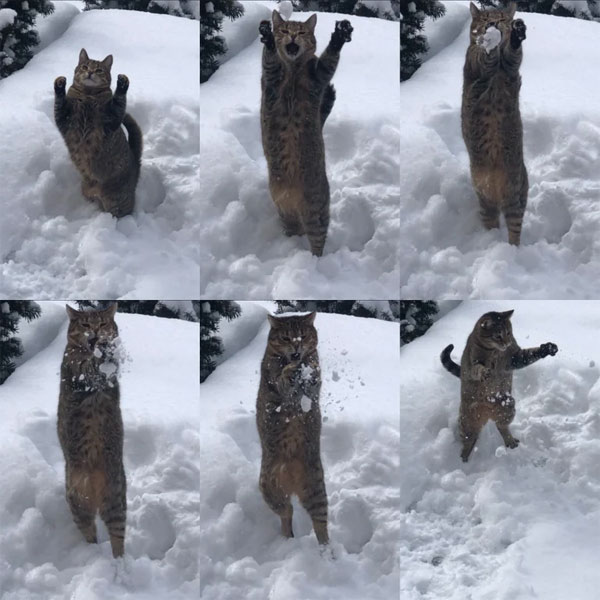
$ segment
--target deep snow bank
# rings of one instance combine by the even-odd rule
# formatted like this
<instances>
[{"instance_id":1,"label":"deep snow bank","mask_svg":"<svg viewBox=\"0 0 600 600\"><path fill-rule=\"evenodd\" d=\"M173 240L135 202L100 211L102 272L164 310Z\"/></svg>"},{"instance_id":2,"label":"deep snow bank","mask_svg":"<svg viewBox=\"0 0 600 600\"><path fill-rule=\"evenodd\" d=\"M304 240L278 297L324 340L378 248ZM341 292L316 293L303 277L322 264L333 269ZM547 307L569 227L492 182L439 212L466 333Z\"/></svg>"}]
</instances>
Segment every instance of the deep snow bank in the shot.
<instances>
[{"instance_id":1,"label":"deep snow bank","mask_svg":"<svg viewBox=\"0 0 600 600\"><path fill-rule=\"evenodd\" d=\"M50 40L63 25L70 24L64 33L33 58L25 68L0 82L0 145L2 149L0 203L0 291L4 297L60 298L71 297L197 297L199 284L198 245L199 210L198 195L198 72L199 50L198 21L183 18L122 10L103 10L80 13L70 21L66 6L48 27ZM81 47L85 47L91 57L101 59L110 53L114 55L113 84L119 72L129 76L128 109L144 132L144 155L134 214L118 221L82 197L79 177L53 120L53 78L65 74L70 85Z\"/></svg>"},{"instance_id":2,"label":"deep snow bank","mask_svg":"<svg viewBox=\"0 0 600 600\"><path fill-rule=\"evenodd\" d=\"M87 545L74 524L64 496L64 463L56 432L60 362L66 341L66 322L57 338L15 371L0 389L2 407L0 460L3 466L0 478L0 586L3 600L62 600L67 597L102 600L119 597L140 600L159 598L188 599L198 598L198 500L199 496L198 381L198 325L173 319L117 314L116 318L129 360L122 365L121 402L125 433L124 454L128 507L125 554L123 560L113 560L105 526L99 522L99 545Z\"/></svg>"},{"instance_id":3,"label":"deep snow bank","mask_svg":"<svg viewBox=\"0 0 600 600\"><path fill-rule=\"evenodd\" d=\"M294 514L295 539L281 538L279 520L265 504L259 491L260 445L255 423L255 404L268 329L264 313L262 327L254 339L217 368L201 386L202 421L201 426L201 596L207 600L244 597L249 600L304 598L335 600L342 598L384 600L398 597L397 545L399 533L398 500L398 324L376 320L318 313L315 324L319 334L319 352L323 378L321 405L323 415L322 452L329 503L329 531L335 560L320 555L309 517L296 502ZM231 322L246 331L243 317Z\"/></svg>"},{"instance_id":4,"label":"deep snow bank","mask_svg":"<svg viewBox=\"0 0 600 600\"><path fill-rule=\"evenodd\" d=\"M400 361L401 377L401 597L410 600L458 599L505 600L511 598L559 600L568 596L582 600L595 600L600 579L592 564L597 563L600 508L600 361L596 333L600 325L600 305L596 302L479 302L464 302L432 326L424 336L402 348ZM485 427L467 464L460 462L460 444L456 436L460 381L443 369L438 356L447 343L454 343L453 360L459 361L465 342L477 318L487 311L515 309L512 320L515 339L524 348L550 341L558 343L558 355L546 358L513 374L516 416L511 429L521 443L516 450L506 450L492 422Z\"/></svg>"},{"instance_id":5,"label":"deep snow bank","mask_svg":"<svg viewBox=\"0 0 600 600\"><path fill-rule=\"evenodd\" d=\"M456 40L442 36L442 29L455 27L455 19L446 26L442 17L435 25L435 41L449 44L421 67L410 80L401 84L401 232L400 241L402 297L446 298L475 297L538 297L569 298L596 297L600 263L598 203L600 163L600 103L597 92L595 66L600 60L599 23L521 12L528 29L523 48L521 106L524 128L525 162L529 172L529 201L524 221L521 248L509 247L506 228L485 232L478 215L478 203L470 179L468 157L460 131L460 113L463 63L468 43L470 17L465 21L462 33ZM463 7L458 5L452 15L458 18Z\"/></svg>"},{"instance_id":6,"label":"deep snow bank","mask_svg":"<svg viewBox=\"0 0 600 600\"><path fill-rule=\"evenodd\" d=\"M324 129L328 177L331 189L331 222L324 256L319 259L311 255L306 237L287 238L283 233L267 186L267 171L261 141L259 113L260 109L261 46L256 28L254 41L227 61L201 88L202 221L200 237L202 262L201 295L218 298L322 297L392 298L397 296L399 279L397 257L398 223L398 121L399 25L395 22L319 12L316 33L319 54L325 49L337 20L349 18L354 28L352 41L344 46L333 82L337 90L337 100ZM246 18L255 27L260 5ZM248 31L243 19L236 26L240 36ZM292 18L306 20L309 13L299 13ZM238 42L231 35L227 42L232 46Z\"/></svg>"}]
</instances>

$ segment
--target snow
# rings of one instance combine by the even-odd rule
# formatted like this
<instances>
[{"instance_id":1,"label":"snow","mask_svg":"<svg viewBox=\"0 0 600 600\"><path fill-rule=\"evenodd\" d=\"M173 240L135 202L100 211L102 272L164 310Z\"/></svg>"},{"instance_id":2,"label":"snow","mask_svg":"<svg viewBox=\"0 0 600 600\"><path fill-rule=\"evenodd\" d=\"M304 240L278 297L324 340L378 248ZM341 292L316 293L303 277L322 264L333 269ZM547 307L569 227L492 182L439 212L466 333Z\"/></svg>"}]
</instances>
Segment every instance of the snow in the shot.
<instances>
[{"instance_id":1,"label":"snow","mask_svg":"<svg viewBox=\"0 0 600 600\"><path fill-rule=\"evenodd\" d=\"M599 582L597 571L600 504L600 418L600 375L597 340L594 333L600 325L600 311L597 302L575 301L521 301L501 302L465 301L436 322L424 336L401 348L401 518L401 597L408 600L477 598L482 600L524 598L595 600ZM506 449L492 422L487 424L468 463L462 463L456 429L461 383L443 368L438 357L445 346L454 343L453 359L458 363L467 338L478 318L487 311L515 309L512 321L515 338L522 347L533 347L549 341L557 343L560 352L514 373L515 419L510 429L520 441L518 449Z\"/></svg>"},{"instance_id":2,"label":"snow","mask_svg":"<svg viewBox=\"0 0 600 600\"><path fill-rule=\"evenodd\" d=\"M530 186L520 248L508 246L504 222L499 230L486 231L480 222L478 202L471 183L468 157L460 129L462 70L469 37L470 18L467 3L456 4L456 18L463 14L463 28L458 38L443 37L444 17L437 22L438 39L447 45L431 58L407 81L402 83L401 161L411 167L401 169L401 220L400 253L402 257L401 296L407 298L585 298L598 296L595 283L600 275L600 241L598 237L598 156L600 105L593 92L596 78L592 66L600 60L600 47L597 43L598 24L582 20L519 12L528 29L523 46L521 109L524 127L524 151ZM588 55L590 61L573 68L572 56Z\"/></svg>"},{"instance_id":3,"label":"snow","mask_svg":"<svg viewBox=\"0 0 600 600\"><path fill-rule=\"evenodd\" d=\"M0 223L0 289L5 297L32 297L38 299L74 297L197 298L199 285L199 190L198 87L199 23L192 19L123 10L98 10L74 14L71 3L59 3L55 13L41 20L43 49L21 70L0 82L0 147L12 149L2 155L0 205L3 217ZM53 78L65 74L70 85L80 49L84 47L93 59L114 54L113 83L120 72L129 75L128 110L142 127L145 147L134 215L117 220L83 198L80 189L81 178L53 121Z\"/></svg>"},{"instance_id":4,"label":"snow","mask_svg":"<svg viewBox=\"0 0 600 600\"><path fill-rule=\"evenodd\" d=\"M9 25L12 25L17 14L15 10L8 8L0 9L0 31Z\"/></svg>"},{"instance_id":5,"label":"snow","mask_svg":"<svg viewBox=\"0 0 600 600\"><path fill-rule=\"evenodd\" d=\"M200 584L202 600L242 598L249 600L304 598L315 600L357 598L380 600L399 597L398 535L398 425L399 421L398 324L379 320L318 313L315 322L319 337L319 353L322 377L320 405L323 416L322 455L329 502L329 529L334 560L327 552L321 555L308 515L294 502L294 539L281 538L279 520L264 502L258 488L260 446L255 421L255 405L260 376L260 368L269 329L265 311L257 335L224 362L201 385L203 413L201 424L201 451L202 479ZM244 320L248 303L242 303L242 316L228 325L246 331Z\"/></svg>"},{"instance_id":6,"label":"snow","mask_svg":"<svg viewBox=\"0 0 600 600\"><path fill-rule=\"evenodd\" d=\"M495 27L493 26L488 28L483 36L479 36L477 40L477 44L482 46L488 54L500 44L502 37L502 33Z\"/></svg>"},{"instance_id":7,"label":"snow","mask_svg":"<svg viewBox=\"0 0 600 600\"><path fill-rule=\"evenodd\" d=\"M397 242L399 234L398 199L399 94L398 89L399 55L398 22L319 12L316 33L319 54L325 49L337 20L349 18L354 28L352 41L344 46L333 82L337 91L337 100L324 128L327 168L331 191L331 221L324 256L319 259L311 255L306 237L285 237L268 190L267 169L261 142L259 111L260 107L261 46L258 36L258 23L272 12L265 3L258 3L242 18L224 26L225 33L237 31L237 37L229 33L226 37L230 49L240 47L201 88L201 160L203 167L201 190L202 221L200 235L202 271L200 291L202 296L226 298L339 297L385 298L397 297L399 284Z\"/></svg>"},{"instance_id":8,"label":"snow","mask_svg":"<svg viewBox=\"0 0 600 600\"><path fill-rule=\"evenodd\" d=\"M18 368L1 387L3 417L0 423L2 471L0 477L0 584L3 600L61 600L65 597L99 599L122 597L137 600L155 598L192 599L198 597L199 498L198 375L198 325L178 320L116 313L122 342L131 360L120 364L121 406L124 424L124 459L127 482L128 513L124 559L113 560L105 526L99 521L99 545L87 545L74 524L64 496L64 463L56 432L56 414L58 399L59 371L66 340L67 318L62 318L59 335L54 338L47 335L42 317L29 323L32 328L39 323L45 346ZM41 302L42 314L50 313L49 320L58 321L58 303Z\"/></svg>"}]
</instances>

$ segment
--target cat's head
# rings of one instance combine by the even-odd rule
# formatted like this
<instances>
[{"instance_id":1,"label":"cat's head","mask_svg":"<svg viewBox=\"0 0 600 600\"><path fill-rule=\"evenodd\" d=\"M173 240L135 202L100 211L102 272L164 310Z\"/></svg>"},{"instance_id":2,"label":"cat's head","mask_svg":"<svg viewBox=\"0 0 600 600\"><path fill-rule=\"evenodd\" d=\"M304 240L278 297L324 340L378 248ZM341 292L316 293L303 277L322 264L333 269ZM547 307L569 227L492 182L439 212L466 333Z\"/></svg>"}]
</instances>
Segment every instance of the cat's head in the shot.
<instances>
[{"instance_id":1,"label":"cat's head","mask_svg":"<svg viewBox=\"0 0 600 600\"><path fill-rule=\"evenodd\" d=\"M69 344L90 353L95 353L96 350L110 345L118 336L118 329L114 319L115 313L118 305L115 303L103 310L94 310L78 311L67 305L67 313L69 317L69 324L67 336Z\"/></svg>"},{"instance_id":2,"label":"cat's head","mask_svg":"<svg viewBox=\"0 0 600 600\"><path fill-rule=\"evenodd\" d=\"M79 57L79 63L75 69L73 81L74 86L83 91L89 93L93 93L110 88L111 82L111 76L110 71L113 61L112 55L109 55L101 61L90 59L85 49L81 49Z\"/></svg>"},{"instance_id":3,"label":"cat's head","mask_svg":"<svg viewBox=\"0 0 600 600\"><path fill-rule=\"evenodd\" d=\"M314 323L316 313L313 312L307 315L283 317L268 316L271 327L269 334L268 344L273 353L284 358L289 362L301 362L306 355L310 354L316 350L318 341L317 333Z\"/></svg>"},{"instance_id":4,"label":"cat's head","mask_svg":"<svg viewBox=\"0 0 600 600\"><path fill-rule=\"evenodd\" d=\"M481 10L471 1L470 8L472 19L470 30L470 40L472 45L478 46L483 48L482 44L483 38L489 28L494 27L500 31L501 35L501 44L507 43L510 37L513 19L516 11L517 6L516 2L511 2L506 10L497 9Z\"/></svg>"},{"instance_id":5,"label":"cat's head","mask_svg":"<svg viewBox=\"0 0 600 600\"><path fill-rule=\"evenodd\" d=\"M476 330L481 341L484 346L502 351L506 350L513 342L512 327L510 319L514 310L502 312L489 312L483 315L478 321L476 325Z\"/></svg>"},{"instance_id":6,"label":"cat's head","mask_svg":"<svg viewBox=\"0 0 600 600\"><path fill-rule=\"evenodd\" d=\"M303 62L314 56L316 49L316 40L314 33L318 15L314 14L305 22L293 21L285 21L277 11L273 11L273 33L277 51L280 57L284 62L293 63L297 61Z\"/></svg>"}]
</instances>

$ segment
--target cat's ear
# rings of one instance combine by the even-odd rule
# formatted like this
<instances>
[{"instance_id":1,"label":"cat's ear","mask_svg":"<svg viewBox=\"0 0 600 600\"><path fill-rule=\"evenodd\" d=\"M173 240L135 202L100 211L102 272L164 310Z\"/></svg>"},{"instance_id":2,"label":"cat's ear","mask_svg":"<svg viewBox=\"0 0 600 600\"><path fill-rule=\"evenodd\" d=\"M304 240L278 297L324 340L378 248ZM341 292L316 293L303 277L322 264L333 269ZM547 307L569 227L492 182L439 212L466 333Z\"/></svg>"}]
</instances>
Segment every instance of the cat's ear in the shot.
<instances>
[{"instance_id":1,"label":"cat's ear","mask_svg":"<svg viewBox=\"0 0 600 600\"><path fill-rule=\"evenodd\" d=\"M314 311L304 317L304 319L308 324L313 325L315 320L316 314L317 314L316 311Z\"/></svg>"},{"instance_id":2,"label":"cat's ear","mask_svg":"<svg viewBox=\"0 0 600 600\"><path fill-rule=\"evenodd\" d=\"M66 311L69 318L71 320L75 319L80 313L67 304L66 307Z\"/></svg>"},{"instance_id":3,"label":"cat's ear","mask_svg":"<svg viewBox=\"0 0 600 600\"><path fill-rule=\"evenodd\" d=\"M101 63L109 72L111 68L113 63L113 57L112 55L108 55Z\"/></svg>"},{"instance_id":4,"label":"cat's ear","mask_svg":"<svg viewBox=\"0 0 600 600\"><path fill-rule=\"evenodd\" d=\"M117 310L118 304L115 302L102 312L112 319L114 316Z\"/></svg>"},{"instance_id":5,"label":"cat's ear","mask_svg":"<svg viewBox=\"0 0 600 600\"><path fill-rule=\"evenodd\" d=\"M270 314L268 314L268 319L271 326L272 327L274 328L278 326L280 322L280 320L272 315Z\"/></svg>"},{"instance_id":6,"label":"cat's ear","mask_svg":"<svg viewBox=\"0 0 600 600\"><path fill-rule=\"evenodd\" d=\"M87 53L85 49L83 48L82 48L79 55L79 62L78 64L80 65L89 61L89 58Z\"/></svg>"},{"instance_id":7,"label":"cat's ear","mask_svg":"<svg viewBox=\"0 0 600 600\"><path fill-rule=\"evenodd\" d=\"M513 313L514 313L514 309L512 310L506 311L500 314L506 319L510 319Z\"/></svg>"},{"instance_id":8,"label":"cat's ear","mask_svg":"<svg viewBox=\"0 0 600 600\"><path fill-rule=\"evenodd\" d=\"M284 22L283 18L281 16L278 11L274 10L273 9L272 18L273 22L273 26L276 28L280 27Z\"/></svg>"},{"instance_id":9,"label":"cat's ear","mask_svg":"<svg viewBox=\"0 0 600 600\"><path fill-rule=\"evenodd\" d=\"M317 16L318 15L314 14L306 21L305 20L305 25L308 27L311 32L315 32L314 31L317 21Z\"/></svg>"},{"instance_id":10,"label":"cat's ear","mask_svg":"<svg viewBox=\"0 0 600 600\"><path fill-rule=\"evenodd\" d=\"M517 7L517 3L515 2L511 2L508 7L507 14L511 20L514 16L516 12Z\"/></svg>"},{"instance_id":11,"label":"cat's ear","mask_svg":"<svg viewBox=\"0 0 600 600\"><path fill-rule=\"evenodd\" d=\"M480 11L477 7L472 1L470 4L470 11L473 18L475 18L479 16L480 15Z\"/></svg>"}]
</instances>

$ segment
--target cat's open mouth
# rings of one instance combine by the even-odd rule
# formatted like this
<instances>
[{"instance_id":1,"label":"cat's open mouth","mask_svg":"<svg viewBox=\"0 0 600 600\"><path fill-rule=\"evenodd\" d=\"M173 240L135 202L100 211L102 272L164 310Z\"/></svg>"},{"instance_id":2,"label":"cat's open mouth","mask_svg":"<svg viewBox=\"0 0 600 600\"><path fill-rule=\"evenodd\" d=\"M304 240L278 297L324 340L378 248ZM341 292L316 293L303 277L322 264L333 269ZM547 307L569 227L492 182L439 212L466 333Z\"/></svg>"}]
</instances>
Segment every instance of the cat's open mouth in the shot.
<instances>
[{"instance_id":1,"label":"cat's open mouth","mask_svg":"<svg viewBox=\"0 0 600 600\"><path fill-rule=\"evenodd\" d=\"M291 42L285 46L288 55L294 57L298 54L299 50L299 46L295 42Z\"/></svg>"}]
</instances>

